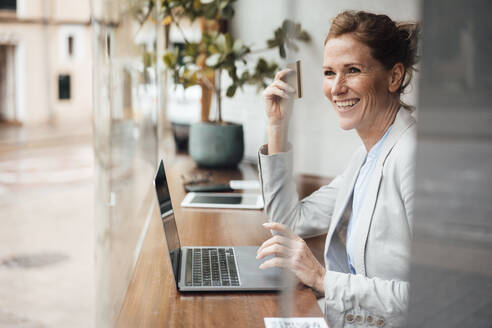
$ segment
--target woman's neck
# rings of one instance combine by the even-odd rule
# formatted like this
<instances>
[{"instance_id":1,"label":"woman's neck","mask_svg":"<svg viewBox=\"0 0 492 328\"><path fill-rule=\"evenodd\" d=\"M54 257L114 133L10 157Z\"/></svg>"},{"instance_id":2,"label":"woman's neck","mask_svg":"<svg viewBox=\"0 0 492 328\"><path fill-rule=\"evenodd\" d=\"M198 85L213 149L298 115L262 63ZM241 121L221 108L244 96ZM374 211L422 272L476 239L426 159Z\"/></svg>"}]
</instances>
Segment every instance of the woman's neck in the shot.
<instances>
[{"instance_id":1,"label":"woman's neck","mask_svg":"<svg viewBox=\"0 0 492 328\"><path fill-rule=\"evenodd\" d=\"M395 119L398 112L400 106L399 102L388 106L386 110L380 112L380 113L373 121L370 125L365 131L357 130L357 132L363 143L368 153L372 148L384 135L388 129L393 123Z\"/></svg>"}]
</instances>

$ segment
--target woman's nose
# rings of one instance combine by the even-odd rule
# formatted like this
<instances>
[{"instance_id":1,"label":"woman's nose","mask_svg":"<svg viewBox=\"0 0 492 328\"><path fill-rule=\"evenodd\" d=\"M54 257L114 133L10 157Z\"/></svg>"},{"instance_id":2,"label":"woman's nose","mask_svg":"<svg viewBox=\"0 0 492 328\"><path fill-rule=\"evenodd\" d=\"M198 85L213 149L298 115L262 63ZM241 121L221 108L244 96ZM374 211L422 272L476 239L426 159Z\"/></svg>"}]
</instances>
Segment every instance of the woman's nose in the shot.
<instances>
[{"instance_id":1,"label":"woman's nose","mask_svg":"<svg viewBox=\"0 0 492 328\"><path fill-rule=\"evenodd\" d=\"M339 75L335 78L331 90L332 95L338 95L343 94L347 92L347 88L344 81L343 76Z\"/></svg>"}]
</instances>

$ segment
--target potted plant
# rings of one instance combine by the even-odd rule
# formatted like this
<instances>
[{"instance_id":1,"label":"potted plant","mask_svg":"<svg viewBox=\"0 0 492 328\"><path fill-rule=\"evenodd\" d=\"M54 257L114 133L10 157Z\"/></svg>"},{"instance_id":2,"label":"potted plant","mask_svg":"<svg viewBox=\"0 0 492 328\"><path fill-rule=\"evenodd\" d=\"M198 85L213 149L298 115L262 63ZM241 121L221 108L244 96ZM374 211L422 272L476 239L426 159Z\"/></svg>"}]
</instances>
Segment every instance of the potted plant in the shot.
<instances>
[{"instance_id":1,"label":"potted plant","mask_svg":"<svg viewBox=\"0 0 492 328\"><path fill-rule=\"evenodd\" d=\"M222 98L224 88L226 97L233 97L239 89L246 85L256 85L258 90L266 87L278 68L278 63L269 62L262 58L257 59L253 72L246 67L250 55L276 48L281 58L286 58L286 49L298 51L297 42L310 42L310 35L298 24L286 19L275 31L272 38L267 41L265 49L253 50L227 32L227 23L234 15L233 4L236 0L163 0L162 5L164 12L163 24L174 24L181 31L185 47L168 50L163 57L164 63L171 72L175 85L181 85L185 88L195 85L200 85L202 89L202 109L201 122L192 125L190 130L189 151L192 158L201 166L218 167L236 166L243 157L244 151L243 130L241 125L222 121ZM192 19L201 19L202 35L200 42L192 42L188 40L179 23L182 16ZM210 121L209 114L212 95L216 97L217 105L215 119ZM226 86L222 86L222 76L226 72L231 82Z\"/></svg>"}]
</instances>

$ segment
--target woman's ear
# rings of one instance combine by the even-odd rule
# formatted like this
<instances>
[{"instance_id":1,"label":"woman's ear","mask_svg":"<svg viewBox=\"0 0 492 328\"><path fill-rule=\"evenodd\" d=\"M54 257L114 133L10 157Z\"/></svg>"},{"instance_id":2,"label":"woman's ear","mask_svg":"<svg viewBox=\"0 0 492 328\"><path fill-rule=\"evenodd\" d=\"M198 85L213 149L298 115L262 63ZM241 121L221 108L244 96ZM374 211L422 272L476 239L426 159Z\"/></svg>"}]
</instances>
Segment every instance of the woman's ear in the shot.
<instances>
[{"instance_id":1,"label":"woman's ear","mask_svg":"<svg viewBox=\"0 0 492 328\"><path fill-rule=\"evenodd\" d=\"M393 93L393 92L397 92L403 82L404 72L405 74L405 69L403 64L399 62L395 64L391 70L389 85L389 91Z\"/></svg>"}]
</instances>

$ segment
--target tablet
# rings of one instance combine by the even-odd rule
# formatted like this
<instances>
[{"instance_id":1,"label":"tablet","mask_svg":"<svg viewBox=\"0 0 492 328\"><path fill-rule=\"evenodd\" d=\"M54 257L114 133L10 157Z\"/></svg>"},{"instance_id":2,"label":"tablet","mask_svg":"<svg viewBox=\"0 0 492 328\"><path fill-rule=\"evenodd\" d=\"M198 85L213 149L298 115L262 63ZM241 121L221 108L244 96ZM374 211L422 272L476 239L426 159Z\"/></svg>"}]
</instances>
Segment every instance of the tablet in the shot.
<instances>
[{"instance_id":1,"label":"tablet","mask_svg":"<svg viewBox=\"0 0 492 328\"><path fill-rule=\"evenodd\" d=\"M190 207L213 208L245 209L262 209L264 204L261 194L235 193L211 193L189 192L184 199L181 204L182 207Z\"/></svg>"}]
</instances>

